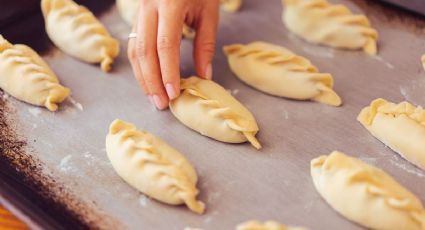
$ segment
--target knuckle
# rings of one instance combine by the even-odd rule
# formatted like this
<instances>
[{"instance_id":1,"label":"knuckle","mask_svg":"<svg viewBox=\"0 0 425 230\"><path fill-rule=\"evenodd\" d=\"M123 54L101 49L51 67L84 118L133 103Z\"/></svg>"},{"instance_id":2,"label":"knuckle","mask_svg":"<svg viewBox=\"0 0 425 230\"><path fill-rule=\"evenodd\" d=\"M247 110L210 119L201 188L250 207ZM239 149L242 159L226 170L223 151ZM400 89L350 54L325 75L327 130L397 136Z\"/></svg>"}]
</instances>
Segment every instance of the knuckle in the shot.
<instances>
[{"instance_id":1,"label":"knuckle","mask_svg":"<svg viewBox=\"0 0 425 230\"><path fill-rule=\"evenodd\" d=\"M167 36L158 36L157 43L157 49L161 51L171 50L174 49L175 46L174 41Z\"/></svg>"},{"instance_id":2,"label":"knuckle","mask_svg":"<svg viewBox=\"0 0 425 230\"><path fill-rule=\"evenodd\" d=\"M137 56L136 51L133 47L131 49L130 47L127 51L127 55L129 60L131 61L136 60Z\"/></svg>"},{"instance_id":3,"label":"knuckle","mask_svg":"<svg viewBox=\"0 0 425 230\"><path fill-rule=\"evenodd\" d=\"M148 56L148 48L146 44L146 43L143 42L139 42L136 44L135 55L139 57L144 57Z\"/></svg>"},{"instance_id":4,"label":"knuckle","mask_svg":"<svg viewBox=\"0 0 425 230\"><path fill-rule=\"evenodd\" d=\"M201 48L202 46L202 51L208 53L214 53L215 49L215 42L213 41L205 41L204 43L203 41Z\"/></svg>"}]
</instances>

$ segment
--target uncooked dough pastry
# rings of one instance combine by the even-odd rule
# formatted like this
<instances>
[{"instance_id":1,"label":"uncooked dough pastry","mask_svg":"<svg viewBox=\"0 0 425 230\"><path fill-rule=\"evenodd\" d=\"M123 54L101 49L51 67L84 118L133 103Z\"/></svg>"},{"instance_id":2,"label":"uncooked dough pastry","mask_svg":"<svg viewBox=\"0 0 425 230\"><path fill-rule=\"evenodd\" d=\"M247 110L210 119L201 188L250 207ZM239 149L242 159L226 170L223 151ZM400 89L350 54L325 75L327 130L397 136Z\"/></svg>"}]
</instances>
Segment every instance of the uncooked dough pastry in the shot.
<instances>
[{"instance_id":1,"label":"uncooked dough pastry","mask_svg":"<svg viewBox=\"0 0 425 230\"><path fill-rule=\"evenodd\" d=\"M18 44L14 46L0 35L0 88L16 98L31 104L39 106L44 106L51 111L55 111L59 108L57 104L63 101L70 93L70 89L61 86L56 76L43 59L33 50L27 46Z\"/></svg>"},{"instance_id":2,"label":"uncooked dough pastry","mask_svg":"<svg viewBox=\"0 0 425 230\"><path fill-rule=\"evenodd\" d=\"M196 35L196 31L187 25L185 23L183 26L182 34L184 38L190 39L194 39Z\"/></svg>"},{"instance_id":3,"label":"uncooked dough pastry","mask_svg":"<svg viewBox=\"0 0 425 230\"><path fill-rule=\"evenodd\" d=\"M372 28L367 17L363 15L355 15L346 7L340 4L334 5L325 0L282 0L285 6L283 17L283 22L290 31L299 36L312 43L320 44L338 48L353 49L361 49L370 54L377 54L377 43L378 34L376 30Z\"/></svg>"},{"instance_id":4,"label":"uncooked dough pastry","mask_svg":"<svg viewBox=\"0 0 425 230\"><path fill-rule=\"evenodd\" d=\"M416 107L406 101L399 104L391 103L383 99L376 99L367 107L362 110L357 119L378 139L405 158L414 164L425 170L425 110L420 107Z\"/></svg>"},{"instance_id":5,"label":"uncooked dough pastry","mask_svg":"<svg viewBox=\"0 0 425 230\"><path fill-rule=\"evenodd\" d=\"M133 25L133 21L137 15L137 13L139 9L139 2L142 0L117 0L116 2L118 10L118 11L121 16L125 21L128 25Z\"/></svg>"},{"instance_id":6,"label":"uncooked dough pastry","mask_svg":"<svg viewBox=\"0 0 425 230\"><path fill-rule=\"evenodd\" d=\"M235 12L239 10L242 4L242 0L220 0L220 4L221 4L224 10L231 12Z\"/></svg>"},{"instance_id":7,"label":"uncooked dough pastry","mask_svg":"<svg viewBox=\"0 0 425 230\"><path fill-rule=\"evenodd\" d=\"M263 42L255 42L247 45L237 44L225 46L224 51L228 57L229 65L232 70L242 81L259 90L272 95L285 97L300 100L311 100L335 106L341 105L341 99L333 90L333 79L331 75L327 73L319 73L318 69L308 60L295 54L283 47Z\"/></svg>"},{"instance_id":8,"label":"uncooked dough pastry","mask_svg":"<svg viewBox=\"0 0 425 230\"><path fill-rule=\"evenodd\" d=\"M259 129L255 120L251 113L221 86L210 80L206 80L196 77L189 77L191 78L181 80L181 95L176 99L170 102L170 108L175 117L191 129L195 130L204 135L223 142L232 143L240 143L248 141L256 148L260 150L261 146L255 136Z\"/></svg>"},{"instance_id":9,"label":"uncooked dough pastry","mask_svg":"<svg viewBox=\"0 0 425 230\"><path fill-rule=\"evenodd\" d=\"M372 229L385 230L398 230L402 229L417 230L425 230L425 211L419 199L382 170L367 164L357 159L347 156L339 151L333 151L329 156L324 155L311 161L311 174L316 189L329 205L346 218L357 223Z\"/></svg>"},{"instance_id":10,"label":"uncooked dough pastry","mask_svg":"<svg viewBox=\"0 0 425 230\"><path fill-rule=\"evenodd\" d=\"M196 200L198 193L196 186L197 180L197 174L186 158L180 153L158 138L146 132L139 130L132 124L119 120L114 120L110 126L108 134L106 138L106 149L108 157L119 176L132 186L147 195L153 198L168 204L175 205L185 204L194 212L200 214L204 212L205 207L204 203Z\"/></svg>"},{"instance_id":11,"label":"uncooked dough pastry","mask_svg":"<svg viewBox=\"0 0 425 230\"><path fill-rule=\"evenodd\" d=\"M128 25L132 26L135 18L139 9L139 4L140 0L117 0L116 2L119 13L124 20ZM195 30L194 30L187 25L185 23L182 30L182 33L183 37L188 39L192 39L194 38L196 34Z\"/></svg>"},{"instance_id":12,"label":"uncooked dough pastry","mask_svg":"<svg viewBox=\"0 0 425 230\"><path fill-rule=\"evenodd\" d=\"M274 221L267 221L263 223L261 223L257 221L249 221L242 223L237 226L236 230L307 230L306 228L300 227L288 227L284 225Z\"/></svg>"},{"instance_id":13,"label":"uncooked dough pastry","mask_svg":"<svg viewBox=\"0 0 425 230\"><path fill-rule=\"evenodd\" d=\"M119 43L116 39L112 38L106 29L88 9L75 3L71 0L41 0L42 11L45 19L46 31L53 43L63 51L68 54L89 63L101 63L101 69L106 72L110 71L114 58L118 56L119 52Z\"/></svg>"}]
</instances>

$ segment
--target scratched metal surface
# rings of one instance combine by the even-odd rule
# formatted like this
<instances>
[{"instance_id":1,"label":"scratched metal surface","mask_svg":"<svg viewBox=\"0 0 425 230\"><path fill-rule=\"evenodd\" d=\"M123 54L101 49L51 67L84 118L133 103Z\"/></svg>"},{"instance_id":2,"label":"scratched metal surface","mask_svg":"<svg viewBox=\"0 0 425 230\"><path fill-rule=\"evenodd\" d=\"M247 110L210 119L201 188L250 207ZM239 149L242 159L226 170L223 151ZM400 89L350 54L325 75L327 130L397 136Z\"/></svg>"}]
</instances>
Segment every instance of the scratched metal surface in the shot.
<instances>
[{"instance_id":1,"label":"scratched metal surface","mask_svg":"<svg viewBox=\"0 0 425 230\"><path fill-rule=\"evenodd\" d=\"M413 166L374 138L355 120L361 108L377 97L381 97L398 102L404 99L425 107L425 74L419 61L420 56L425 52L425 31L421 23L410 26L396 20L388 21L366 3L359 1L335 1L346 3L357 12L366 10L380 34L379 56L372 57L360 52L340 51L308 44L289 33L281 23L282 4L277 0L246 0L241 11L235 14L222 13L218 37L217 55L214 60L214 79L233 93L235 97L250 109L257 119L261 131L257 136L265 148L258 152L248 144L235 145L220 143L191 131L176 120L169 111L157 112L149 103L137 85L126 57L126 37L130 29L119 17L115 7L101 17L113 35L120 38L122 51L111 74L103 74L97 66L87 65L56 51L44 56L64 84L72 89L74 102L69 101L63 104L59 112L53 113L10 99L17 110L20 127L46 171L83 200L93 202L102 211L128 229L181 229L190 228L213 229L233 229L238 223L251 219L266 220L271 219L291 225L305 226L314 229L360 229L360 227L346 220L330 208L314 189L309 172L309 163L311 159L338 149L384 169L425 202L425 172ZM193 163L199 175L200 199L207 203L207 212L201 216L191 213L187 208L168 206L147 198L123 182L115 173L105 154L105 137L109 125L117 117L131 122L163 139L180 151ZM222 45L255 41L261 40L285 46L309 59L324 72L331 72L335 79L335 89L343 99L344 106L336 108L317 103L292 101L263 94L252 89L235 78L228 67L221 49ZM182 75L189 75L194 73L191 55L192 50L190 41L182 41Z\"/></svg>"}]
</instances>

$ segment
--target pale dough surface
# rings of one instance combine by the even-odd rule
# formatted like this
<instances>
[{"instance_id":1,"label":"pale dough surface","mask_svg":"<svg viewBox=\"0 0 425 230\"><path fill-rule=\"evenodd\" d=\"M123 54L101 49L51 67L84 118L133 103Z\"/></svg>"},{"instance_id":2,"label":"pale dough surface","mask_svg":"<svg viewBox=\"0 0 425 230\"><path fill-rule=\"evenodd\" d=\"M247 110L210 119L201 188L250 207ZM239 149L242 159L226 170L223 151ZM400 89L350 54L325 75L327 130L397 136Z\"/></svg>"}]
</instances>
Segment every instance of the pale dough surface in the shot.
<instances>
[{"instance_id":1,"label":"pale dough surface","mask_svg":"<svg viewBox=\"0 0 425 230\"><path fill-rule=\"evenodd\" d=\"M359 49L363 49L366 53L373 54L377 54L377 42L378 34L376 30L372 28L367 17L363 15L354 15L345 5L334 5L325 0L282 0L285 6L283 16L283 22L290 31L308 41L312 43L330 46L330 47L350 49L354 50Z\"/></svg>"},{"instance_id":2,"label":"pale dough surface","mask_svg":"<svg viewBox=\"0 0 425 230\"><path fill-rule=\"evenodd\" d=\"M139 7L139 1L141 0L117 0L116 2L118 10L120 15L125 21L128 25L133 25L133 22L136 18Z\"/></svg>"},{"instance_id":3,"label":"pale dough surface","mask_svg":"<svg viewBox=\"0 0 425 230\"><path fill-rule=\"evenodd\" d=\"M242 3L243 0L220 0L220 4L222 5L223 9L229 12L234 12L238 11L241 7Z\"/></svg>"},{"instance_id":4,"label":"pale dough surface","mask_svg":"<svg viewBox=\"0 0 425 230\"><path fill-rule=\"evenodd\" d=\"M116 2L119 13L126 23L131 26L136 19L139 7L139 1L141 0L117 0ZM228 11L233 12L237 11L240 7L242 3L242 0L219 0L222 4L224 9ZM186 24L184 24L183 27L182 32L182 36L185 38L190 39L194 39L196 35L196 34L195 30L190 27Z\"/></svg>"},{"instance_id":5,"label":"pale dough surface","mask_svg":"<svg viewBox=\"0 0 425 230\"><path fill-rule=\"evenodd\" d=\"M391 177L382 170L367 164L355 158L350 157L338 151L335 151L328 155L321 156L311 161L311 175L316 189L329 205L346 218L357 223L372 229L391 230L409 229L410 230L425 230L425 211L420 200Z\"/></svg>"},{"instance_id":6,"label":"pale dough surface","mask_svg":"<svg viewBox=\"0 0 425 230\"><path fill-rule=\"evenodd\" d=\"M119 52L119 42L109 34L106 29L88 9L75 3L71 0L41 0L41 6L45 21L46 32L54 44L64 52L72 56L89 63L100 63L103 71L110 71L114 58L118 56Z\"/></svg>"},{"instance_id":7,"label":"pale dough surface","mask_svg":"<svg viewBox=\"0 0 425 230\"><path fill-rule=\"evenodd\" d=\"M134 21L136 19L139 8L139 1L141 0L117 0L116 2L118 10L120 15L128 25L132 26ZM191 29L188 25L184 24L183 27L182 31L182 35L183 37L188 39L192 39L195 37L196 33L193 29Z\"/></svg>"},{"instance_id":8,"label":"pale dough surface","mask_svg":"<svg viewBox=\"0 0 425 230\"><path fill-rule=\"evenodd\" d=\"M63 101L70 94L70 90L62 86L54 73L43 59L33 50L27 46L18 44L14 46L0 35L0 88L2 89L14 97L18 99L37 106L44 106L51 111L55 111L59 108L57 104Z\"/></svg>"},{"instance_id":9,"label":"pale dough surface","mask_svg":"<svg viewBox=\"0 0 425 230\"><path fill-rule=\"evenodd\" d=\"M196 186L197 180L197 175L193 167L183 155L163 141L156 137L146 132L139 130L132 124L119 120L114 120L110 126L108 134L106 138L106 149L108 157L119 176L132 186L150 197L168 204L175 205L185 204L194 212L200 214L204 212L205 207L204 203L196 200L198 193Z\"/></svg>"},{"instance_id":10,"label":"pale dough surface","mask_svg":"<svg viewBox=\"0 0 425 230\"><path fill-rule=\"evenodd\" d=\"M274 221L267 221L263 223L253 220L239 224L236 228L236 230L308 230L308 229L301 227L288 227L284 225Z\"/></svg>"},{"instance_id":11,"label":"pale dough surface","mask_svg":"<svg viewBox=\"0 0 425 230\"><path fill-rule=\"evenodd\" d=\"M229 45L224 47L224 51L227 56L231 70L244 82L253 87L268 94L300 100L311 100L335 106L341 105L342 101L340 97L333 91L333 79L330 73L320 73L316 67L312 65L310 61L293 53L289 50L283 47L263 42L254 42L246 45L240 44Z\"/></svg>"},{"instance_id":12,"label":"pale dough surface","mask_svg":"<svg viewBox=\"0 0 425 230\"><path fill-rule=\"evenodd\" d=\"M362 110L357 119L373 135L400 155L414 164L425 170L425 111L421 107L417 107L407 102L403 102L396 104L387 101L383 99L376 99L367 107Z\"/></svg>"},{"instance_id":13,"label":"pale dough surface","mask_svg":"<svg viewBox=\"0 0 425 230\"><path fill-rule=\"evenodd\" d=\"M170 102L170 108L175 117L188 127L204 135L223 142L232 143L242 143L248 141L257 149L262 148L255 136L259 129L253 115L238 101L222 87L216 83L210 80L206 80L196 77L189 77L191 78L181 80L181 95L176 99Z\"/></svg>"}]
</instances>

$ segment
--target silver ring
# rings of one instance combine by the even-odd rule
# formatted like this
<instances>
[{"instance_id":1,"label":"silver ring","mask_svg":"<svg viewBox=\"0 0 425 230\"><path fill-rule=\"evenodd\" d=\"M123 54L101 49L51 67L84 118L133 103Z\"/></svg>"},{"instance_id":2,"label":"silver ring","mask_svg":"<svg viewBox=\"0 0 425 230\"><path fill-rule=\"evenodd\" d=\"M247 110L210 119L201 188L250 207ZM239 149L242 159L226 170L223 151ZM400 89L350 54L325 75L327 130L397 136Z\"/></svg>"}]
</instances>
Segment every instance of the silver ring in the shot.
<instances>
[{"instance_id":1,"label":"silver ring","mask_svg":"<svg viewBox=\"0 0 425 230\"><path fill-rule=\"evenodd\" d=\"M137 38L137 33L133 33L135 32L131 33L128 35L129 40L130 39L133 38Z\"/></svg>"}]
</instances>

